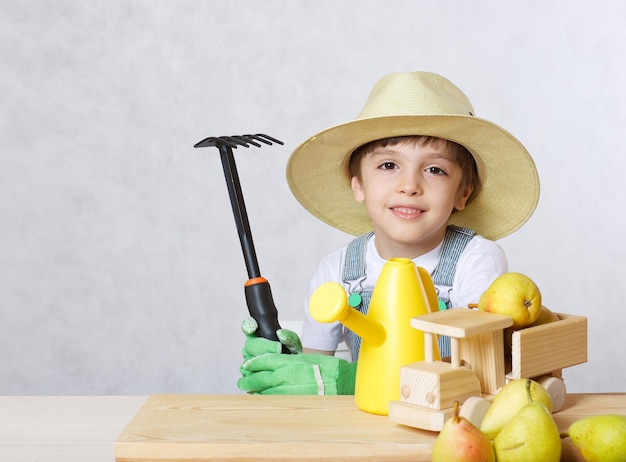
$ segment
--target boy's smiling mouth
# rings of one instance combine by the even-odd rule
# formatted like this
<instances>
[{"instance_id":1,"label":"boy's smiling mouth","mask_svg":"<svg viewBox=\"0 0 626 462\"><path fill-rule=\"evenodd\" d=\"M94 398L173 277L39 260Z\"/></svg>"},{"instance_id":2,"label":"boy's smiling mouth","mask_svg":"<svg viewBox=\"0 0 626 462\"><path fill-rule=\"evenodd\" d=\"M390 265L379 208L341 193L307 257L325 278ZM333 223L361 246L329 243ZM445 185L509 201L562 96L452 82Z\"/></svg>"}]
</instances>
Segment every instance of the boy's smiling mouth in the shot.
<instances>
[{"instance_id":1,"label":"boy's smiling mouth","mask_svg":"<svg viewBox=\"0 0 626 462\"><path fill-rule=\"evenodd\" d=\"M389 209L397 216L401 218L410 219L416 218L424 214L425 212L424 210L412 207L402 206L393 206Z\"/></svg>"}]
</instances>

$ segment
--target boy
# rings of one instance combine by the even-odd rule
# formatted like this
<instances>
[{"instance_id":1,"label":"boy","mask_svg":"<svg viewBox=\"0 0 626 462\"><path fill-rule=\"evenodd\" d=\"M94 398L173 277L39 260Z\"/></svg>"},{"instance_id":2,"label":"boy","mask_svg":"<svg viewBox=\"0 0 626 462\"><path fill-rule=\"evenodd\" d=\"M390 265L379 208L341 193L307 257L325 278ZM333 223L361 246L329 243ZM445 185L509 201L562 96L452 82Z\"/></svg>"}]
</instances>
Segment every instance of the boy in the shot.
<instances>
[{"instance_id":1,"label":"boy","mask_svg":"<svg viewBox=\"0 0 626 462\"><path fill-rule=\"evenodd\" d=\"M532 214L538 201L539 181L533 161L525 149L512 135L493 123L476 117L468 98L447 79L433 73L413 72L389 74L376 83L362 111L356 120L327 129L308 139L293 152L287 167L287 178L292 192L302 205L314 215L334 227L357 236L347 247L334 252L321 262L311 281L309 296L323 283L332 281L344 284L354 307L366 313L371 295L384 263L393 256L410 258L430 273L437 289L441 309L464 306L477 300L495 278L508 270L506 258L501 248L493 241L509 234L525 223ZM324 324L314 321L309 313L307 300L301 347L295 334L288 331L278 332L279 340L297 354L291 355L280 354L282 344L254 337L254 321L244 322L243 330L248 335L238 388L250 392L272 394L349 394L354 392L354 377L361 339L339 323ZM345 339L352 353L352 363L333 356L338 344ZM440 338L441 357L449 355L449 344Z\"/></svg>"}]
</instances>

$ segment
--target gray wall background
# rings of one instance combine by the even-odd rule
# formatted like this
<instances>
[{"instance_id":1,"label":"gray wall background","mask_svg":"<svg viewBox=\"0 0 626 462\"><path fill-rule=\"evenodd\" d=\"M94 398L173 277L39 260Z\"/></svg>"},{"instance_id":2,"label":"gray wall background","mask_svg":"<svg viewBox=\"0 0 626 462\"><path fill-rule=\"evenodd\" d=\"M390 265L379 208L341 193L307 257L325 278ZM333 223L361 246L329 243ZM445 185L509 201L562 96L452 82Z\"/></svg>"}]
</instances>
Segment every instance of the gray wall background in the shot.
<instances>
[{"instance_id":1,"label":"gray wall background","mask_svg":"<svg viewBox=\"0 0 626 462\"><path fill-rule=\"evenodd\" d=\"M136 0L84 1L0 0L0 394L238 393L236 386L243 337L238 328L246 313L243 291L246 275L217 151L192 147L206 136L258 132L281 138L286 146L237 150L236 155L261 269L272 285L282 321L301 321L309 277L322 256L347 242L350 237L317 221L299 206L287 188L283 170L291 150L312 133L355 117L376 79L390 71L430 70L447 76L467 93L479 116L493 120L515 134L534 156L543 184L537 213L518 233L499 241L508 253L511 269L529 274L542 289L544 304L555 311L585 315L589 320L589 363L565 370L567 389L578 392L625 391L624 347L626 246L624 238L626 89L625 84L626 3L607 0L546 2L349 0L302 2L283 0L246 1Z\"/></svg>"}]
</instances>

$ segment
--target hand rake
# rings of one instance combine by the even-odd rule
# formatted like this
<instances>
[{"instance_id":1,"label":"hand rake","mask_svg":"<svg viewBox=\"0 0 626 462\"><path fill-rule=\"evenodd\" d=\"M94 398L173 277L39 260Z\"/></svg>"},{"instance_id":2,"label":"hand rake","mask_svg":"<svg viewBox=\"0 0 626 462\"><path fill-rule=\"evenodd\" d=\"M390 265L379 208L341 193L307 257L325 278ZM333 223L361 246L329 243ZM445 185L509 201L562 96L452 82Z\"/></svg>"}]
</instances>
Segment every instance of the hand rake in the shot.
<instances>
[{"instance_id":1,"label":"hand rake","mask_svg":"<svg viewBox=\"0 0 626 462\"><path fill-rule=\"evenodd\" d=\"M281 328L278 319L277 310L274 303L269 282L261 276L246 209L233 154L233 150L240 146L247 148L251 146L260 147L264 144L271 145L275 143L283 146L283 142L264 134L209 137L195 144L194 148L207 147L217 147L219 150L227 187L249 279L245 284L245 297L249 313L258 323L258 336L277 341L276 330Z\"/></svg>"}]
</instances>

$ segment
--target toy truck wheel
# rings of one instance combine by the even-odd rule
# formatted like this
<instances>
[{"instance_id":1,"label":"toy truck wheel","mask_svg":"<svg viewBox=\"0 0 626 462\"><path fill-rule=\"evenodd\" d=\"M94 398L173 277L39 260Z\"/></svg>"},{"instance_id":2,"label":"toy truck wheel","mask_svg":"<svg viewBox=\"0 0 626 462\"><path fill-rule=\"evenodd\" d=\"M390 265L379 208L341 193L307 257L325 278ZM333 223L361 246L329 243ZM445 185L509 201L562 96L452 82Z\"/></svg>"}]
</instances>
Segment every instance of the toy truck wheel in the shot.
<instances>
[{"instance_id":1,"label":"toy truck wheel","mask_svg":"<svg viewBox=\"0 0 626 462\"><path fill-rule=\"evenodd\" d=\"M540 380L539 382L546 390L551 397L553 406L552 412L555 413L561 410L565 401L566 391L565 383L562 379L554 377L548 377Z\"/></svg>"},{"instance_id":2,"label":"toy truck wheel","mask_svg":"<svg viewBox=\"0 0 626 462\"><path fill-rule=\"evenodd\" d=\"M459 416L464 417L479 429L485 415L491 404L488 400L477 396L473 396L466 399L462 405L459 412Z\"/></svg>"}]
</instances>

